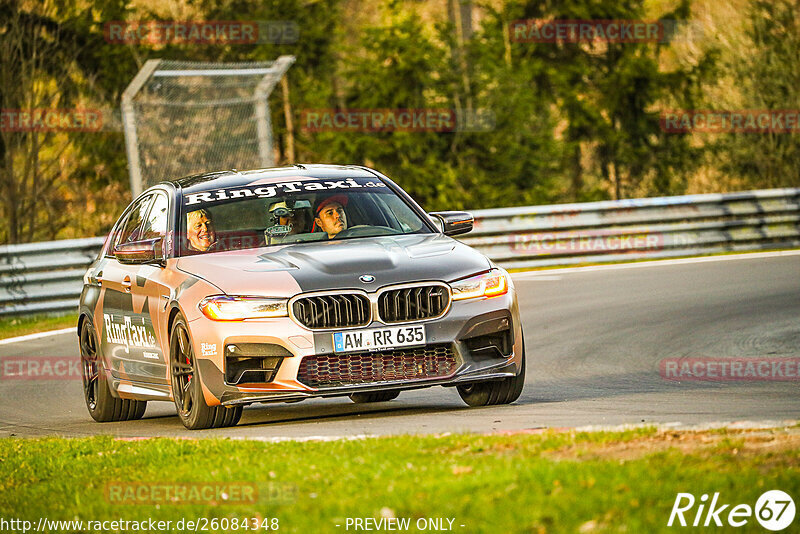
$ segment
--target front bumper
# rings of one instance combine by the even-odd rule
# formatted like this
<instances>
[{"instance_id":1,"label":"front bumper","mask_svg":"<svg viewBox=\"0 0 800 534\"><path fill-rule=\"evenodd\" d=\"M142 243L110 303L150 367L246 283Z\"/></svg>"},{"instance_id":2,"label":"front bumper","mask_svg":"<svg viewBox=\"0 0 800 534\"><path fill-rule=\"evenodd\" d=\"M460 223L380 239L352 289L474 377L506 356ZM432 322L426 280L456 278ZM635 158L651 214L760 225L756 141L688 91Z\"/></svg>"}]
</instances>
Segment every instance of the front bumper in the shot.
<instances>
[{"instance_id":1,"label":"front bumper","mask_svg":"<svg viewBox=\"0 0 800 534\"><path fill-rule=\"evenodd\" d=\"M310 398L342 396L358 392L371 392L385 390L406 390L437 386L453 386L471 382L503 379L517 375L522 364L522 333L515 291L512 287L508 293L500 297L473 299L454 302L447 314L440 318L413 324L425 324L428 345L449 346L455 358L454 370L445 376L395 380L382 380L311 387L298 378L303 359L334 354L332 332L311 331L286 318L231 322L215 322L202 316L189 323L206 401L210 405L244 405L253 403L294 402ZM226 351L232 344L267 343L278 346L286 354L268 383L230 384L230 372L226 377ZM377 321L363 328L378 328L386 325ZM337 353L338 358L346 358L347 354ZM508 343L499 342L505 334ZM380 357L378 352L369 355Z\"/></svg>"}]
</instances>

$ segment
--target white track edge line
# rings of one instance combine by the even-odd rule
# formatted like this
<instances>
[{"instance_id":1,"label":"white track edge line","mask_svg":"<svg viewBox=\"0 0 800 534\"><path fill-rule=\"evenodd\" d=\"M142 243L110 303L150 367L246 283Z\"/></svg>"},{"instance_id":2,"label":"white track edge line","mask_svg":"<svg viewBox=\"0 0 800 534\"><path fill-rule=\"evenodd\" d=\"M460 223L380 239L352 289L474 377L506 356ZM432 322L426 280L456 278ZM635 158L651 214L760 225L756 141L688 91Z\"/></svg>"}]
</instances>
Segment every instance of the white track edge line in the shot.
<instances>
[{"instance_id":1,"label":"white track edge line","mask_svg":"<svg viewBox=\"0 0 800 534\"><path fill-rule=\"evenodd\" d=\"M513 278L521 278L585 272L589 272L609 270L653 267L722 261L729 261L745 259L752 259L800 255L800 250L780 251L726 255L710 256L687 258L656 260L650 260L632 263L622 263L607 265L597 265L580 267L554 268L540 269L515 272L510 273Z\"/></svg>"},{"instance_id":2,"label":"white track edge line","mask_svg":"<svg viewBox=\"0 0 800 534\"><path fill-rule=\"evenodd\" d=\"M20 342L33 340L73 332L77 333L76 327L71 327L62 329L19 336L0 340L0 345L5 345Z\"/></svg>"},{"instance_id":3,"label":"white track edge line","mask_svg":"<svg viewBox=\"0 0 800 534\"><path fill-rule=\"evenodd\" d=\"M558 426L514 429L488 432L462 431L448 431L436 433L367 434L339 435L281 436L220 436L196 438L192 437L150 436L143 437L115 436L114 440L125 441L134 441L165 438L172 439L204 440L209 439L228 439L234 441L253 441L269 443L300 442L322 442L349 441L373 439L387 439L399 436L444 438L456 434L472 436L495 436L524 434L531 429L543 432L552 431L557 433L578 432L615 432L640 429L654 428L659 432L670 431L699 432L719 429L742 430L776 430L795 427L800 421L793 419L786 420L749 420L717 421L689 424L678 421L662 423L640 423L609 425L585 425L573 427Z\"/></svg>"}]
</instances>

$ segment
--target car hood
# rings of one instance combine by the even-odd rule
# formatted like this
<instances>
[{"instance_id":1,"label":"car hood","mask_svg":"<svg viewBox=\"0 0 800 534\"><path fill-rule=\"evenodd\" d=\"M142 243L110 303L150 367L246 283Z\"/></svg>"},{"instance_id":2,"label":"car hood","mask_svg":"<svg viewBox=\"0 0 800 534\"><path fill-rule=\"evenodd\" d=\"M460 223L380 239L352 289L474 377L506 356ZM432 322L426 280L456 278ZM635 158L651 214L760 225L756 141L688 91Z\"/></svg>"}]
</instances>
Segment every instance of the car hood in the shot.
<instances>
[{"instance_id":1,"label":"car hood","mask_svg":"<svg viewBox=\"0 0 800 534\"><path fill-rule=\"evenodd\" d=\"M413 234L400 236L387 236L276 246L245 250L223 252L180 258L177 265L179 269L207 280L229 294L267 294L275 296L291 296L299 292L346 288L356 288L373 291L382 286L399 283L429 280L451 281L489 269L491 265L487 258L475 250L449 237L438 234ZM359 279L363 275L375 276L373 283L365 283Z\"/></svg>"}]
</instances>

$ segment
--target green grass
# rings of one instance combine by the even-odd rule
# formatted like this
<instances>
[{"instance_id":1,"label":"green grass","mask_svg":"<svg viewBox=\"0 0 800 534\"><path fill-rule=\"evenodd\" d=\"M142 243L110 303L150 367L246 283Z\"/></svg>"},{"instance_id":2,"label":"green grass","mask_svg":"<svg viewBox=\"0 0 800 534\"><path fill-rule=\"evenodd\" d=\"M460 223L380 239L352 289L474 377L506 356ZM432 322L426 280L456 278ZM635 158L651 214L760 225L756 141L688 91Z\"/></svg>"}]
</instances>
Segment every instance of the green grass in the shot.
<instances>
[{"instance_id":1,"label":"green grass","mask_svg":"<svg viewBox=\"0 0 800 534\"><path fill-rule=\"evenodd\" d=\"M9 318L0 319L0 339L4 339L34 333L60 329L70 327L76 327L77 323L77 315L72 314L60 316L40 316Z\"/></svg>"},{"instance_id":2,"label":"green grass","mask_svg":"<svg viewBox=\"0 0 800 534\"><path fill-rule=\"evenodd\" d=\"M776 488L800 498L800 427L788 429L765 431L660 432L649 428L620 432L582 433L547 431L540 434L492 435L408 436L351 440L271 443L222 439L117 441L109 437L78 439L0 439L0 516L35 521L39 518L98 520L111 519L176 521L182 518L278 518L281 532L346 532L346 517L411 517L412 533L417 518L454 518L454 531L498 533L523 532L668 532L667 520L677 492L720 493L722 502L754 504L761 492ZM107 487L130 483L172 484L182 482L209 482L254 483L261 493L254 503L182 504L163 502L158 506L109 502Z\"/></svg>"}]
</instances>

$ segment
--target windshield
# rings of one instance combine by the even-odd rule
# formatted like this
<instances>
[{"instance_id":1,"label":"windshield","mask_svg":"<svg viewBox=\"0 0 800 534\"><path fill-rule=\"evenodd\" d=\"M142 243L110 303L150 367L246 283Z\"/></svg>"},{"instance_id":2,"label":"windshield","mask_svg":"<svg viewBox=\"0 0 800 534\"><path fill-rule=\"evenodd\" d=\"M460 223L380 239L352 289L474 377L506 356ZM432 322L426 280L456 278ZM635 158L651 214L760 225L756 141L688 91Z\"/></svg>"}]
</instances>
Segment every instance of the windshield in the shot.
<instances>
[{"instance_id":1,"label":"windshield","mask_svg":"<svg viewBox=\"0 0 800 534\"><path fill-rule=\"evenodd\" d=\"M356 238L432 232L422 219L384 183L378 179L350 178L342 180L332 179L299 178L290 182L253 184L223 189L213 189L185 194L182 201L180 255L188 255L254 248L266 246Z\"/></svg>"}]
</instances>

